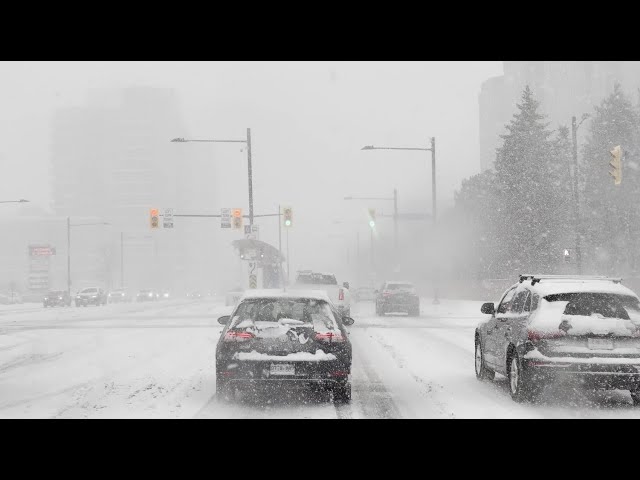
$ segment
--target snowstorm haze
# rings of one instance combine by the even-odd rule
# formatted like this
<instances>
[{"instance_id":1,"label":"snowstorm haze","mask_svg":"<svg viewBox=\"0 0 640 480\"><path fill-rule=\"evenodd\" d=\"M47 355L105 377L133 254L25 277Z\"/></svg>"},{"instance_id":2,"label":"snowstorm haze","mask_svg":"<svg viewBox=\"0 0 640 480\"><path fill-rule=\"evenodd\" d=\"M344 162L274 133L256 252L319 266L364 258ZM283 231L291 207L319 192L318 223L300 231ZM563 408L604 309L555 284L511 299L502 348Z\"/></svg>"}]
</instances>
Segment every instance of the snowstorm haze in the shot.
<instances>
[{"instance_id":1,"label":"snowstorm haze","mask_svg":"<svg viewBox=\"0 0 640 480\"><path fill-rule=\"evenodd\" d=\"M393 188L398 188L400 211L429 213L431 207L430 152L361 152L362 145L429 147L429 137L437 137L438 161L437 174L440 209L450 206L460 180L479 171L478 138L478 93L482 80L502 72L501 62L5 62L0 65L2 81L0 123L0 157L6 173L0 181L3 197L31 199L30 209L38 207L49 213L53 210L51 179L52 120L55 109L86 105L89 97L99 90L150 87L174 89L184 130L170 135L191 138L243 139L249 126L252 130L255 214L274 213L279 204L293 206L295 224L290 233L291 271L300 268L339 270L344 255L356 256L355 237L359 225L336 225L334 221L361 222L361 255L365 258L368 233L365 216L368 206L387 214L393 213L391 202L344 202L343 196L391 196ZM214 165L212 178L203 178L192 188L197 195L199 211L177 213L218 213L221 207L242 207L247 214L246 153L240 151L243 145L169 144L170 138L158 138L168 149L196 151L202 165L208 157ZM277 223L272 219L257 220L261 238L277 246ZM0 215L16 213L20 207L8 205ZM188 221L193 229L195 220L178 219L177 229ZM381 221L385 223L390 232L391 220ZM218 227L218 219L208 221ZM220 235L219 227L210 232Z\"/></svg>"},{"instance_id":2,"label":"snowstorm haze","mask_svg":"<svg viewBox=\"0 0 640 480\"><path fill-rule=\"evenodd\" d=\"M640 62L586 61L386 62L261 62L0 62L0 418L335 418L640 418Z\"/></svg>"}]
</instances>

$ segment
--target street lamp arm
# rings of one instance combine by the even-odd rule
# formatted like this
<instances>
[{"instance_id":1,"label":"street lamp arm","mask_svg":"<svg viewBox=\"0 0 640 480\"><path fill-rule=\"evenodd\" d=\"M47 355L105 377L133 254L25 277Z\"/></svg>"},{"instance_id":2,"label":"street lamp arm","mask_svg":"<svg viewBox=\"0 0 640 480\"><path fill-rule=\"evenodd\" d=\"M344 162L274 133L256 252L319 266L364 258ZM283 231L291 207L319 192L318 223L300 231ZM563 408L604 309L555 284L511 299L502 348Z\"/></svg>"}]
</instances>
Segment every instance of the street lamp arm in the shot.
<instances>
[{"instance_id":1,"label":"street lamp arm","mask_svg":"<svg viewBox=\"0 0 640 480\"><path fill-rule=\"evenodd\" d=\"M181 143L194 142L217 143L247 143L247 140L226 140L204 139L190 139L178 138L174 138L169 142L176 143L174 142Z\"/></svg>"},{"instance_id":2,"label":"street lamp arm","mask_svg":"<svg viewBox=\"0 0 640 480\"><path fill-rule=\"evenodd\" d=\"M395 199L392 197L344 197L344 200L377 200L392 201Z\"/></svg>"},{"instance_id":3,"label":"street lamp arm","mask_svg":"<svg viewBox=\"0 0 640 480\"><path fill-rule=\"evenodd\" d=\"M405 147L382 147L366 146L361 149L362 150L403 150L424 151L432 151L432 149L430 148Z\"/></svg>"},{"instance_id":4,"label":"street lamp arm","mask_svg":"<svg viewBox=\"0 0 640 480\"><path fill-rule=\"evenodd\" d=\"M109 223L103 222L101 223L95 223L77 224L70 224L70 227L86 226L105 225L112 225Z\"/></svg>"},{"instance_id":5,"label":"street lamp arm","mask_svg":"<svg viewBox=\"0 0 640 480\"><path fill-rule=\"evenodd\" d=\"M0 201L0 203L28 203L29 201L30 200L21 199L19 200L12 200Z\"/></svg>"}]
</instances>

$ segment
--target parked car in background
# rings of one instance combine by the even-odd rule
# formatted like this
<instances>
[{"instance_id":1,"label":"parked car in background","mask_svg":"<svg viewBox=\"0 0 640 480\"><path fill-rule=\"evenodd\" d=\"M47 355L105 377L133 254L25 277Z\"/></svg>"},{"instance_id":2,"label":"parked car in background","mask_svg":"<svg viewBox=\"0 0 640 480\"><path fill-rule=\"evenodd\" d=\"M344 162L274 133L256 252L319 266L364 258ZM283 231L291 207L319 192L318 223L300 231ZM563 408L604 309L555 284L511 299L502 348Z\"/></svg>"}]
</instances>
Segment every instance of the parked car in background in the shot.
<instances>
[{"instance_id":1,"label":"parked car in background","mask_svg":"<svg viewBox=\"0 0 640 480\"><path fill-rule=\"evenodd\" d=\"M374 301L376 298L375 288L372 286L362 286L356 288L353 296L355 301L359 302L364 301Z\"/></svg>"},{"instance_id":2,"label":"parked car in background","mask_svg":"<svg viewBox=\"0 0 640 480\"><path fill-rule=\"evenodd\" d=\"M136 297L136 302L158 301L160 297L158 293L151 289L142 289L144 290L140 290Z\"/></svg>"},{"instance_id":3,"label":"parked car in background","mask_svg":"<svg viewBox=\"0 0 640 480\"><path fill-rule=\"evenodd\" d=\"M75 300L75 305L76 307L92 305L98 306L107 304L107 295L105 291L101 288L97 287L90 287L82 290L76 295Z\"/></svg>"},{"instance_id":4,"label":"parked car in background","mask_svg":"<svg viewBox=\"0 0 640 480\"><path fill-rule=\"evenodd\" d=\"M160 298L164 300L166 300L170 298L171 296L170 292L167 290L163 290L160 294Z\"/></svg>"},{"instance_id":5,"label":"parked car in background","mask_svg":"<svg viewBox=\"0 0 640 480\"><path fill-rule=\"evenodd\" d=\"M71 306L71 298L69 294L66 290L52 290L45 295L43 299L43 307L67 306Z\"/></svg>"},{"instance_id":6,"label":"parked car in background","mask_svg":"<svg viewBox=\"0 0 640 480\"><path fill-rule=\"evenodd\" d=\"M349 402L351 398L351 388L350 377L352 361L352 347L345 327L354 324L352 319L339 314L324 291L252 290L244 295L230 316L219 317L218 322L225 325L216 347L216 395L233 398L236 389L269 385L279 387L284 385L305 387L313 385L331 391L335 403Z\"/></svg>"},{"instance_id":7,"label":"parked car in background","mask_svg":"<svg viewBox=\"0 0 640 480\"><path fill-rule=\"evenodd\" d=\"M406 313L410 316L420 316L420 304L418 295L415 287L411 282L395 281L387 281L376 291L376 315L383 316L389 313Z\"/></svg>"},{"instance_id":8,"label":"parked car in background","mask_svg":"<svg viewBox=\"0 0 640 480\"><path fill-rule=\"evenodd\" d=\"M120 303L131 302L131 297L129 293L124 289L116 289L109 292L108 297L108 303Z\"/></svg>"},{"instance_id":9,"label":"parked car in background","mask_svg":"<svg viewBox=\"0 0 640 480\"><path fill-rule=\"evenodd\" d=\"M640 406L640 300L635 293L621 284L621 279L601 277L544 275L520 275L520 281L506 290L497 304L487 303L482 305L481 312L489 316L475 328L475 373L479 380L492 380L496 372L508 377L511 397L518 402L535 400L542 392L545 386L558 380L592 388L629 390L634 404Z\"/></svg>"},{"instance_id":10,"label":"parked car in background","mask_svg":"<svg viewBox=\"0 0 640 480\"><path fill-rule=\"evenodd\" d=\"M301 270L297 272L295 283L291 288L295 289L314 290L321 290L325 292L331 301L342 315L349 317L350 313L351 296L348 282L343 282L342 286L339 286L335 275L331 273L314 272L310 270Z\"/></svg>"}]
</instances>

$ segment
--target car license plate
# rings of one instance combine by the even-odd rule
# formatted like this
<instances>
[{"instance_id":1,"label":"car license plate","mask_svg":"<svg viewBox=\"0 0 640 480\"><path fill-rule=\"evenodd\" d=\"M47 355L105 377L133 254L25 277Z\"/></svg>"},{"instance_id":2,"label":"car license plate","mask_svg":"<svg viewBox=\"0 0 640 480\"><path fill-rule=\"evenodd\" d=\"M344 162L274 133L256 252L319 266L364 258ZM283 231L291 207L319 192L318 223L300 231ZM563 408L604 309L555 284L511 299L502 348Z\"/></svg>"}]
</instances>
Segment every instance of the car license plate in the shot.
<instances>
[{"instance_id":1,"label":"car license plate","mask_svg":"<svg viewBox=\"0 0 640 480\"><path fill-rule=\"evenodd\" d=\"M591 349L603 349L610 350L614 348L613 340L608 338L588 338L588 347Z\"/></svg>"},{"instance_id":2,"label":"car license plate","mask_svg":"<svg viewBox=\"0 0 640 480\"><path fill-rule=\"evenodd\" d=\"M295 375L295 369L294 364L284 363L273 363L270 367L270 375Z\"/></svg>"}]
</instances>

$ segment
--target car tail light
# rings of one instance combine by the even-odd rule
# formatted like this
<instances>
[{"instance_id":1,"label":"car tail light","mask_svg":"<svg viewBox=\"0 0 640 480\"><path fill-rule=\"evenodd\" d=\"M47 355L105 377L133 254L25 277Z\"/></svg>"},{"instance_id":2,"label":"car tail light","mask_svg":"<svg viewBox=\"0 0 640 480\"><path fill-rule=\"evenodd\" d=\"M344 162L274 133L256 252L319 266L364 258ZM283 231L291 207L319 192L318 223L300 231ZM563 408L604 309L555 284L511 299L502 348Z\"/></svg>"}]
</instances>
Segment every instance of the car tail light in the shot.
<instances>
[{"instance_id":1,"label":"car tail light","mask_svg":"<svg viewBox=\"0 0 640 480\"><path fill-rule=\"evenodd\" d=\"M528 340L534 342L545 339L550 339L559 338L563 337L567 335L565 331L560 330L553 332L532 330L528 330Z\"/></svg>"},{"instance_id":2,"label":"car tail light","mask_svg":"<svg viewBox=\"0 0 640 480\"><path fill-rule=\"evenodd\" d=\"M229 330L225 335L223 341L228 342L241 342L248 341L256 337L253 333L245 331L241 331Z\"/></svg>"},{"instance_id":3,"label":"car tail light","mask_svg":"<svg viewBox=\"0 0 640 480\"><path fill-rule=\"evenodd\" d=\"M339 290L338 300L344 300L344 291L341 287Z\"/></svg>"},{"instance_id":4,"label":"car tail light","mask_svg":"<svg viewBox=\"0 0 640 480\"><path fill-rule=\"evenodd\" d=\"M325 343L344 343L345 339L341 333L326 332L324 333L316 333L315 338L318 341Z\"/></svg>"},{"instance_id":5,"label":"car tail light","mask_svg":"<svg viewBox=\"0 0 640 480\"><path fill-rule=\"evenodd\" d=\"M328 374L329 377L345 377L349 375L348 371L341 370L338 370L330 372Z\"/></svg>"},{"instance_id":6,"label":"car tail light","mask_svg":"<svg viewBox=\"0 0 640 480\"><path fill-rule=\"evenodd\" d=\"M382 295L386 297L391 295L391 292L390 291L386 291L386 290L382 292Z\"/></svg>"}]
</instances>

